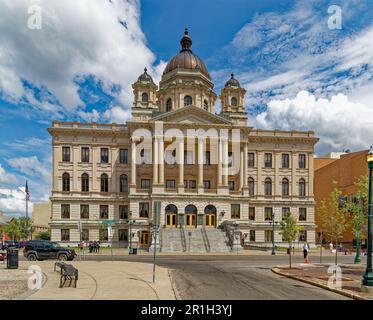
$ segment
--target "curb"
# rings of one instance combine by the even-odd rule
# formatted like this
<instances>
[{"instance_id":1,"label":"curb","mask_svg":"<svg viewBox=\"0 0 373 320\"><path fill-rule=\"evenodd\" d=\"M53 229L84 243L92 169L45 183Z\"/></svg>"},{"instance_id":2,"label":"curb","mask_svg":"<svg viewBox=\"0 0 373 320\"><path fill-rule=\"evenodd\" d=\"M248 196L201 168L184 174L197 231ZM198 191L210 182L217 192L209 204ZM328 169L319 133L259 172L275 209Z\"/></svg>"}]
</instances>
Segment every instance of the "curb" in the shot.
<instances>
[{"instance_id":1,"label":"curb","mask_svg":"<svg viewBox=\"0 0 373 320\"><path fill-rule=\"evenodd\" d=\"M176 283L172 276L170 272L170 269L167 270L168 274L168 275L170 279L172 289L174 293L175 299L178 300L182 300L182 299L176 287Z\"/></svg>"},{"instance_id":2,"label":"curb","mask_svg":"<svg viewBox=\"0 0 373 320\"><path fill-rule=\"evenodd\" d=\"M303 282L311 285L316 286L329 291L342 295L355 300L370 300L366 298L359 295L348 292L343 290L330 288L326 285L308 280L298 277L286 274L283 273L279 271L279 268L275 267L270 269L272 270L271 271L276 274L295 280Z\"/></svg>"}]
</instances>

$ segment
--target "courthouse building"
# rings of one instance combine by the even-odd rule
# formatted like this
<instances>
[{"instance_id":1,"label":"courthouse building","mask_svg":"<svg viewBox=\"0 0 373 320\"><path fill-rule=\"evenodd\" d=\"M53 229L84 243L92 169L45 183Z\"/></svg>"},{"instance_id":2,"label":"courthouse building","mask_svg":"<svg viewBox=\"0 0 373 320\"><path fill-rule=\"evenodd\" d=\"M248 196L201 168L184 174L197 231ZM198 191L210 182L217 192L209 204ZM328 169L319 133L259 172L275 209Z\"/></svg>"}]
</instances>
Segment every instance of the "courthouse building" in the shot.
<instances>
[{"instance_id":1,"label":"courthouse building","mask_svg":"<svg viewBox=\"0 0 373 320\"><path fill-rule=\"evenodd\" d=\"M146 69L132 86L134 98L130 120L123 124L109 124L66 122L55 122L48 130L53 140L53 182L51 199L52 207L51 233L52 240L68 244L92 240L111 241L117 245L137 244L147 249L151 244L151 234L158 226L161 251L193 250L210 251L232 245L236 236L242 246L271 246L272 240L278 245L283 245L279 222L290 211L301 227L298 241L315 243L313 166L314 146L318 140L312 131L299 131L259 130L250 126L244 104L244 98L246 91L232 73L220 94L221 112L215 113L216 96L211 77L203 61L191 51L192 41L186 30L181 42L181 51L168 62L159 84L155 83ZM107 224L112 225L112 233L108 229ZM218 241L227 242L219 247Z\"/></svg>"}]
</instances>

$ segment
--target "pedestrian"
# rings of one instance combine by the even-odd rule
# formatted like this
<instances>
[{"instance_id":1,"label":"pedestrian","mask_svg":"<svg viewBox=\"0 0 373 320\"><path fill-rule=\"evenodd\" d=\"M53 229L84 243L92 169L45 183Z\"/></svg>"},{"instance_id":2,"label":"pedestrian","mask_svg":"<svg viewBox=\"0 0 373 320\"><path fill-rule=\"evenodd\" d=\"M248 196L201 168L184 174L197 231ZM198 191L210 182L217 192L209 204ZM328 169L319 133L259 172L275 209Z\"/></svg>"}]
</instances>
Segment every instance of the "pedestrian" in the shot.
<instances>
[{"instance_id":1,"label":"pedestrian","mask_svg":"<svg viewBox=\"0 0 373 320\"><path fill-rule=\"evenodd\" d=\"M97 251L97 242L95 241L93 241L93 252L96 253Z\"/></svg>"},{"instance_id":2,"label":"pedestrian","mask_svg":"<svg viewBox=\"0 0 373 320\"><path fill-rule=\"evenodd\" d=\"M89 246L89 253L92 253L92 241L89 241L88 248Z\"/></svg>"},{"instance_id":3,"label":"pedestrian","mask_svg":"<svg viewBox=\"0 0 373 320\"><path fill-rule=\"evenodd\" d=\"M98 241L97 244L97 253L99 253L100 249L100 241Z\"/></svg>"},{"instance_id":4,"label":"pedestrian","mask_svg":"<svg viewBox=\"0 0 373 320\"><path fill-rule=\"evenodd\" d=\"M306 242L303 246L303 251L304 259L305 263L308 263L308 255L309 247L307 243Z\"/></svg>"}]
</instances>

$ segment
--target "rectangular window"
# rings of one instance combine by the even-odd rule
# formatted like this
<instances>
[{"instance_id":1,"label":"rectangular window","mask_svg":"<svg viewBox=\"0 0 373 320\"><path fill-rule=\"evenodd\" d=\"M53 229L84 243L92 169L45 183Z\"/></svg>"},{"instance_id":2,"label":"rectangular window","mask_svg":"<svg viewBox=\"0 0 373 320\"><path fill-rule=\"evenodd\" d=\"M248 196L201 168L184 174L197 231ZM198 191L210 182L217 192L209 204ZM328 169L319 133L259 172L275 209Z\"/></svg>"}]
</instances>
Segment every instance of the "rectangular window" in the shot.
<instances>
[{"instance_id":1,"label":"rectangular window","mask_svg":"<svg viewBox=\"0 0 373 320\"><path fill-rule=\"evenodd\" d=\"M189 183L188 188L192 189L196 189L196 180L189 180Z\"/></svg>"},{"instance_id":2,"label":"rectangular window","mask_svg":"<svg viewBox=\"0 0 373 320\"><path fill-rule=\"evenodd\" d=\"M148 218L149 216L149 203L139 203L139 213L140 217L144 218Z\"/></svg>"},{"instance_id":3,"label":"rectangular window","mask_svg":"<svg viewBox=\"0 0 373 320\"><path fill-rule=\"evenodd\" d=\"M305 208L299 208L299 221L307 221L307 209Z\"/></svg>"},{"instance_id":4,"label":"rectangular window","mask_svg":"<svg viewBox=\"0 0 373 320\"><path fill-rule=\"evenodd\" d=\"M102 241L108 241L109 239L108 234L108 230L107 228L103 228L99 230L99 240Z\"/></svg>"},{"instance_id":5,"label":"rectangular window","mask_svg":"<svg viewBox=\"0 0 373 320\"><path fill-rule=\"evenodd\" d=\"M204 155L204 164L207 165L211 165L211 160L210 151L206 151Z\"/></svg>"},{"instance_id":6,"label":"rectangular window","mask_svg":"<svg viewBox=\"0 0 373 320\"><path fill-rule=\"evenodd\" d=\"M235 181L228 181L229 190L232 191L236 190L235 189Z\"/></svg>"},{"instance_id":7,"label":"rectangular window","mask_svg":"<svg viewBox=\"0 0 373 320\"><path fill-rule=\"evenodd\" d=\"M282 168L289 168L289 162L290 164L289 160L290 162L289 158L289 154L282 154Z\"/></svg>"},{"instance_id":8,"label":"rectangular window","mask_svg":"<svg viewBox=\"0 0 373 320\"><path fill-rule=\"evenodd\" d=\"M70 241L70 229L61 229L61 241Z\"/></svg>"},{"instance_id":9,"label":"rectangular window","mask_svg":"<svg viewBox=\"0 0 373 320\"><path fill-rule=\"evenodd\" d=\"M255 207L249 207L249 220L254 221L255 221Z\"/></svg>"},{"instance_id":10,"label":"rectangular window","mask_svg":"<svg viewBox=\"0 0 373 320\"><path fill-rule=\"evenodd\" d=\"M62 147L62 161L65 162L70 162L70 147Z\"/></svg>"},{"instance_id":11,"label":"rectangular window","mask_svg":"<svg viewBox=\"0 0 373 320\"><path fill-rule=\"evenodd\" d=\"M89 229L82 229L82 232L81 237L83 241L89 241Z\"/></svg>"},{"instance_id":12,"label":"rectangular window","mask_svg":"<svg viewBox=\"0 0 373 320\"><path fill-rule=\"evenodd\" d=\"M80 205L80 218L83 219L89 219L89 205Z\"/></svg>"},{"instance_id":13,"label":"rectangular window","mask_svg":"<svg viewBox=\"0 0 373 320\"><path fill-rule=\"evenodd\" d=\"M119 229L119 241L128 241L128 229Z\"/></svg>"},{"instance_id":14,"label":"rectangular window","mask_svg":"<svg viewBox=\"0 0 373 320\"><path fill-rule=\"evenodd\" d=\"M101 163L109 163L109 149L107 148L101 148Z\"/></svg>"},{"instance_id":15,"label":"rectangular window","mask_svg":"<svg viewBox=\"0 0 373 320\"><path fill-rule=\"evenodd\" d=\"M128 149L120 149L120 163L123 164L128 164Z\"/></svg>"},{"instance_id":16,"label":"rectangular window","mask_svg":"<svg viewBox=\"0 0 373 320\"><path fill-rule=\"evenodd\" d=\"M61 207L61 219L70 219L70 205L68 204L62 204Z\"/></svg>"},{"instance_id":17,"label":"rectangular window","mask_svg":"<svg viewBox=\"0 0 373 320\"><path fill-rule=\"evenodd\" d=\"M88 163L89 163L90 159L90 152L89 147L82 147L81 150L81 162Z\"/></svg>"},{"instance_id":18,"label":"rectangular window","mask_svg":"<svg viewBox=\"0 0 373 320\"><path fill-rule=\"evenodd\" d=\"M255 154L253 153L248 153L248 167L253 168L255 165Z\"/></svg>"},{"instance_id":19,"label":"rectangular window","mask_svg":"<svg viewBox=\"0 0 373 320\"><path fill-rule=\"evenodd\" d=\"M272 221L273 219L273 208L271 207L266 207L265 210L265 220L268 221Z\"/></svg>"},{"instance_id":20,"label":"rectangular window","mask_svg":"<svg viewBox=\"0 0 373 320\"><path fill-rule=\"evenodd\" d=\"M231 218L234 219L240 219L240 204L231 204Z\"/></svg>"},{"instance_id":21,"label":"rectangular window","mask_svg":"<svg viewBox=\"0 0 373 320\"><path fill-rule=\"evenodd\" d=\"M108 205L100 205L100 219L109 219L109 209Z\"/></svg>"},{"instance_id":22,"label":"rectangular window","mask_svg":"<svg viewBox=\"0 0 373 320\"><path fill-rule=\"evenodd\" d=\"M210 180L205 180L203 181L204 189L211 189L211 184Z\"/></svg>"},{"instance_id":23,"label":"rectangular window","mask_svg":"<svg viewBox=\"0 0 373 320\"><path fill-rule=\"evenodd\" d=\"M125 220L129 219L128 218L128 205L120 205L119 208L119 218Z\"/></svg>"},{"instance_id":24,"label":"rectangular window","mask_svg":"<svg viewBox=\"0 0 373 320\"><path fill-rule=\"evenodd\" d=\"M272 242L272 237L273 231L271 230L265 230L265 242Z\"/></svg>"},{"instance_id":25,"label":"rectangular window","mask_svg":"<svg viewBox=\"0 0 373 320\"><path fill-rule=\"evenodd\" d=\"M194 161L193 155L193 151L184 151L184 164L189 165L193 164L194 163L193 159Z\"/></svg>"},{"instance_id":26,"label":"rectangular window","mask_svg":"<svg viewBox=\"0 0 373 320\"><path fill-rule=\"evenodd\" d=\"M290 212L290 208L288 207L283 207L282 210L282 220L286 220L285 219Z\"/></svg>"},{"instance_id":27,"label":"rectangular window","mask_svg":"<svg viewBox=\"0 0 373 320\"><path fill-rule=\"evenodd\" d=\"M166 180L166 188L169 189L175 189L175 180Z\"/></svg>"},{"instance_id":28,"label":"rectangular window","mask_svg":"<svg viewBox=\"0 0 373 320\"><path fill-rule=\"evenodd\" d=\"M300 154L299 157L299 168L302 169L306 169L306 155L304 154Z\"/></svg>"},{"instance_id":29,"label":"rectangular window","mask_svg":"<svg viewBox=\"0 0 373 320\"><path fill-rule=\"evenodd\" d=\"M299 233L299 241L302 242L306 242L307 240L307 231L305 230L300 230Z\"/></svg>"},{"instance_id":30,"label":"rectangular window","mask_svg":"<svg viewBox=\"0 0 373 320\"><path fill-rule=\"evenodd\" d=\"M264 158L264 164L265 168L272 168L272 154L270 153L265 153Z\"/></svg>"},{"instance_id":31,"label":"rectangular window","mask_svg":"<svg viewBox=\"0 0 373 320\"><path fill-rule=\"evenodd\" d=\"M255 230L250 230L250 242L255 242Z\"/></svg>"},{"instance_id":32,"label":"rectangular window","mask_svg":"<svg viewBox=\"0 0 373 320\"><path fill-rule=\"evenodd\" d=\"M141 179L141 189L150 189L150 179Z\"/></svg>"}]
</instances>

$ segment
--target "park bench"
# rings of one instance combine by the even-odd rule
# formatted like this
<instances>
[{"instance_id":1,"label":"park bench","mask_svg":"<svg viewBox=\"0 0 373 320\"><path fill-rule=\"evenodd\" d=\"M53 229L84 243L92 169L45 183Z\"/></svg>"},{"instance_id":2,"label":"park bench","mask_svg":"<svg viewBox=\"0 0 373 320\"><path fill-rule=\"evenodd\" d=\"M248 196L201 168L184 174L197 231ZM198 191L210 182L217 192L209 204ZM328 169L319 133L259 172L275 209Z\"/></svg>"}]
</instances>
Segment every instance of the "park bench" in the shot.
<instances>
[{"instance_id":1,"label":"park bench","mask_svg":"<svg viewBox=\"0 0 373 320\"><path fill-rule=\"evenodd\" d=\"M73 280L74 282L74 288L76 288L76 286L78 278L78 269L71 265L69 265L63 262L56 262L54 266L54 272L58 266L60 269L60 286L58 287L62 288L69 279L69 286L71 286Z\"/></svg>"}]
</instances>

